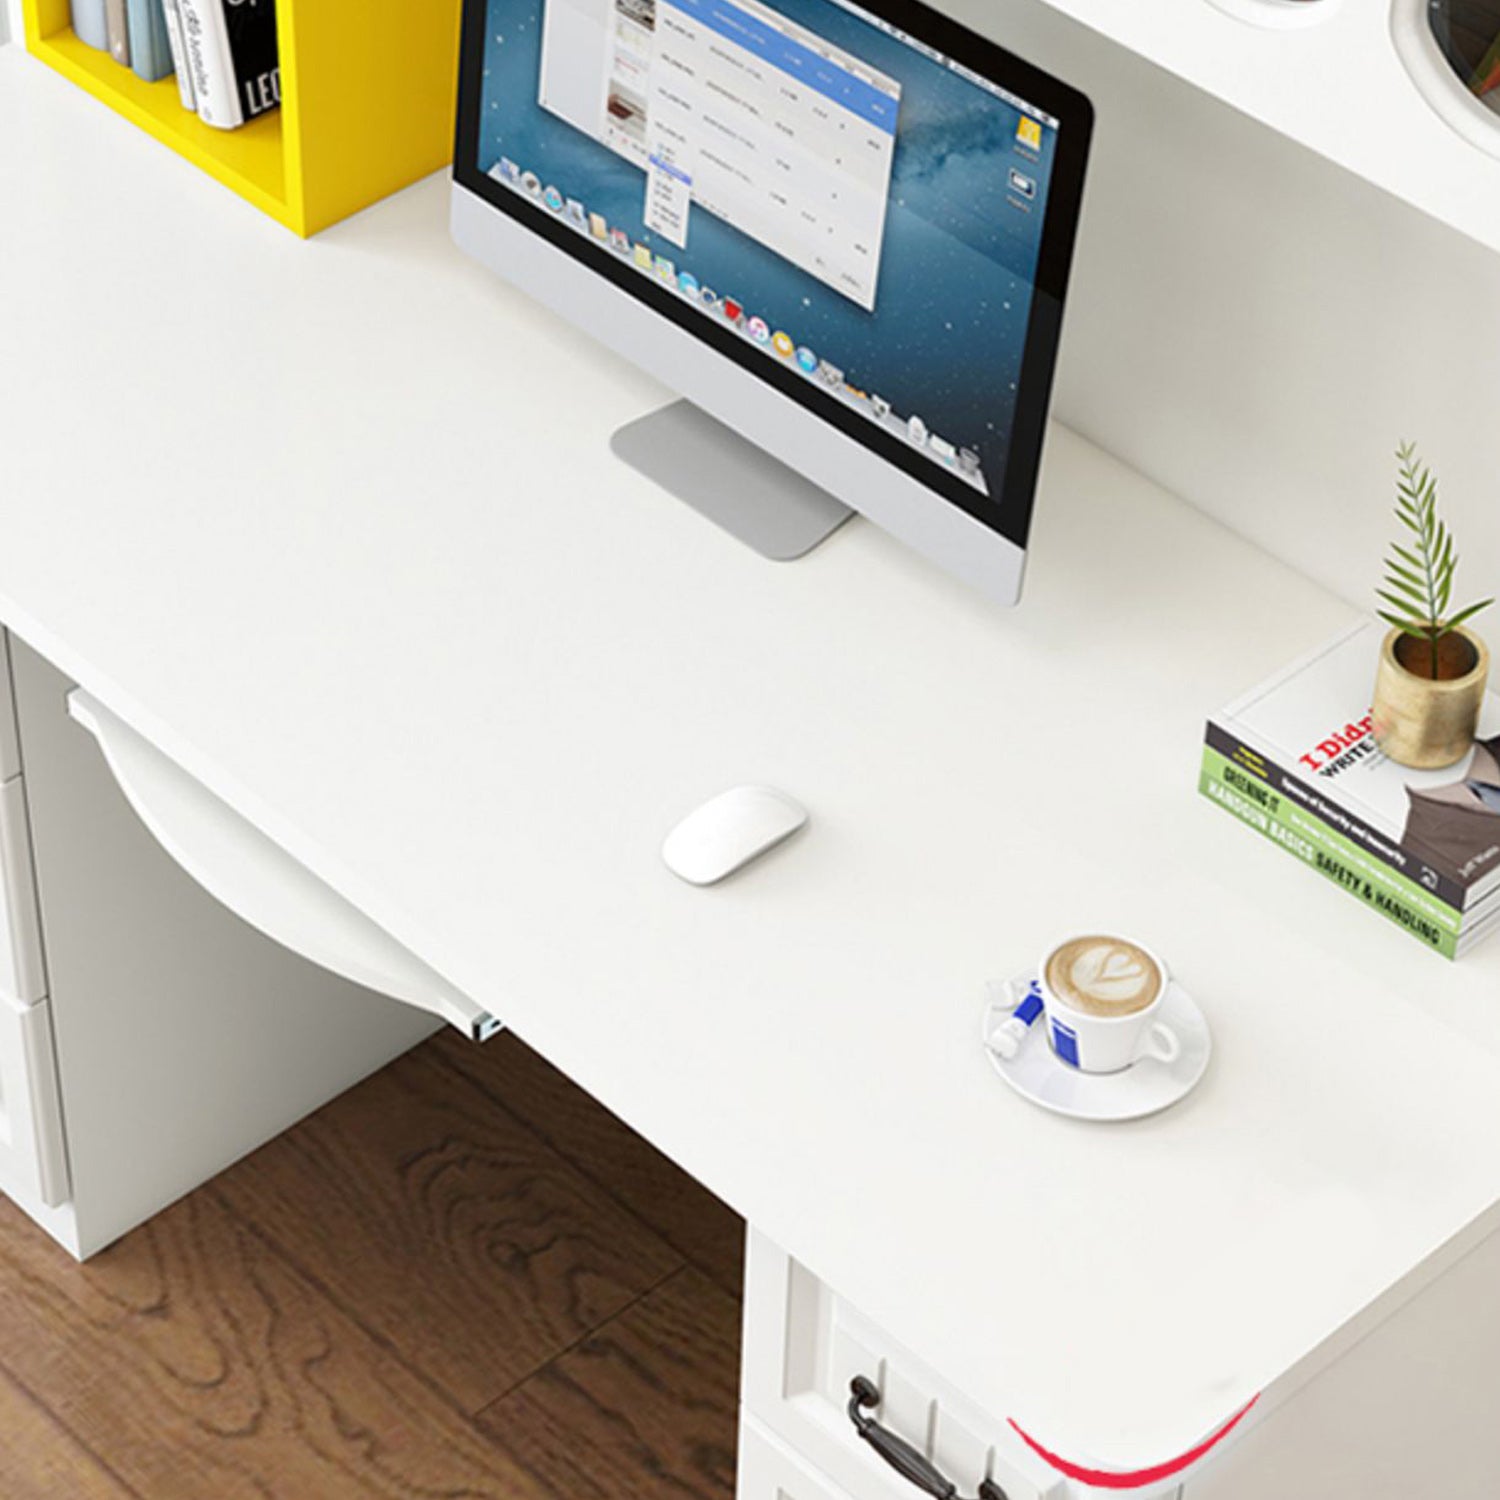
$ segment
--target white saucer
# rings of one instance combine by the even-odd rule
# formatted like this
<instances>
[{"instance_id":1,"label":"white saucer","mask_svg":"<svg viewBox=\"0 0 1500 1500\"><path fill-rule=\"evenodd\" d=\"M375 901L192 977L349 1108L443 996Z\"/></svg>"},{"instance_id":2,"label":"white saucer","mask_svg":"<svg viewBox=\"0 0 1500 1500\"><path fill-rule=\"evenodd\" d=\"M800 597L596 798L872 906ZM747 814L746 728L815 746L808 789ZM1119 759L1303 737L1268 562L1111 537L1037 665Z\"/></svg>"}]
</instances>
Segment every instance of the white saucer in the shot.
<instances>
[{"instance_id":1,"label":"white saucer","mask_svg":"<svg viewBox=\"0 0 1500 1500\"><path fill-rule=\"evenodd\" d=\"M1072 1118L1096 1121L1123 1121L1151 1115L1175 1105L1193 1089L1206 1071L1212 1048L1208 1022L1199 1007L1179 984L1172 982L1160 1008L1159 1019L1172 1028L1181 1042L1181 1054L1171 1065L1147 1057L1120 1073L1085 1074L1058 1060L1046 1038L1045 1015L1031 1026L1013 1059L1004 1059L986 1044L989 1036L1011 1013L1011 1007L993 998L985 1007L981 1038L992 1067L1014 1090L1040 1107ZM1029 973L1011 982L1016 997L1024 997L1035 976Z\"/></svg>"}]
</instances>

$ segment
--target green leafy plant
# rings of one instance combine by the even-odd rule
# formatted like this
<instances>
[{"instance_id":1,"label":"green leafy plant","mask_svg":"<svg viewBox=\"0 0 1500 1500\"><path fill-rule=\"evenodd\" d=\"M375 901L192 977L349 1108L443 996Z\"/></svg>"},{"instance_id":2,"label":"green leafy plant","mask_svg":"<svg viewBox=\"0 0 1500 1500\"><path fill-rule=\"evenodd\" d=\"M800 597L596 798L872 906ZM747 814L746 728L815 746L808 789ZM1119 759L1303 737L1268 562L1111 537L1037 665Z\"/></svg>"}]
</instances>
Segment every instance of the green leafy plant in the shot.
<instances>
[{"instance_id":1,"label":"green leafy plant","mask_svg":"<svg viewBox=\"0 0 1500 1500\"><path fill-rule=\"evenodd\" d=\"M1412 535L1410 548L1394 542L1386 560L1385 587L1375 591L1391 608L1376 611L1382 619L1406 635L1429 643L1433 678L1438 676L1439 643L1446 635L1495 601L1489 598L1448 614L1457 559L1451 534L1438 515L1437 483L1427 466L1419 461L1414 443L1403 442L1397 451L1399 466L1395 512L1400 523Z\"/></svg>"}]
</instances>

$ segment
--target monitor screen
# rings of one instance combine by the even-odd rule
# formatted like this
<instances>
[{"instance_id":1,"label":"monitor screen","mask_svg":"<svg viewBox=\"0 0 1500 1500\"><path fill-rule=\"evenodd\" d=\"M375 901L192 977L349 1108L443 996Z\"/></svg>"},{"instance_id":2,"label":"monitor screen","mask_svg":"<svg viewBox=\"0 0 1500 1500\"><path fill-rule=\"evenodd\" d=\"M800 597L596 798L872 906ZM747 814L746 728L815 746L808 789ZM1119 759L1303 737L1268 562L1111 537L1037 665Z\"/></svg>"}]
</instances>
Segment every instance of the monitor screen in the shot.
<instances>
[{"instance_id":1,"label":"monitor screen","mask_svg":"<svg viewBox=\"0 0 1500 1500\"><path fill-rule=\"evenodd\" d=\"M1091 115L1079 95L921 5L876 0L470 0L457 171L463 184L523 220L1021 546L1025 542Z\"/></svg>"}]
</instances>

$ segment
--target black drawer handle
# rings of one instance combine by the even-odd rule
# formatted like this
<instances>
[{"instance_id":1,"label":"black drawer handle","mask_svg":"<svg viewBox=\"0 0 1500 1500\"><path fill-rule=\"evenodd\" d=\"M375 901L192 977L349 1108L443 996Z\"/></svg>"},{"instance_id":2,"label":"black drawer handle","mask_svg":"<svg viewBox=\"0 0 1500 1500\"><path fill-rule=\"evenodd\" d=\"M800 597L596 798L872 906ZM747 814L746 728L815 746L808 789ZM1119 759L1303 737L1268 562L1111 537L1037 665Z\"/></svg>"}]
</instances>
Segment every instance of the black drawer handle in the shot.
<instances>
[{"instance_id":1,"label":"black drawer handle","mask_svg":"<svg viewBox=\"0 0 1500 1500\"><path fill-rule=\"evenodd\" d=\"M917 1449L866 1414L865 1409L877 1406L881 1398L879 1388L865 1376L857 1376L851 1381L848 1414L858 1434L884 1461L910 1482L938 1500L960 1500L958 1488ZM1008 1500L1004 1490L992 1480L986 1479L979 1485L977 1500Z\"/></svg>"}]
</instances>

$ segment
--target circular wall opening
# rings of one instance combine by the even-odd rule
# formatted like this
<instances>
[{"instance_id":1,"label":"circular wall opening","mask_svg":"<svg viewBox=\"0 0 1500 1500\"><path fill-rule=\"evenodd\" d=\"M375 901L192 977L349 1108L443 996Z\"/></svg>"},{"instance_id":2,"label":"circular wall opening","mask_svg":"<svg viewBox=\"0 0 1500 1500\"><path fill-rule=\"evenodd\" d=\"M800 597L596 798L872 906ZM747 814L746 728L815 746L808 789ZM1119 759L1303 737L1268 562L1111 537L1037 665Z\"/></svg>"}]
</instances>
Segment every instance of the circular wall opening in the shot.
<instances>
[{"instance_id":1,"label":"circular wall opening","mask_svg":"<svg viewBox=\"0 0 1500 1500\"><path fill-rule=\"evenodd\" d=\"M1396 49L1423 98L1452 128L1481 149L1500 157L1500 0L1395 0L1392 16L1392 34Z\"/></svg>"}]
</instances>

